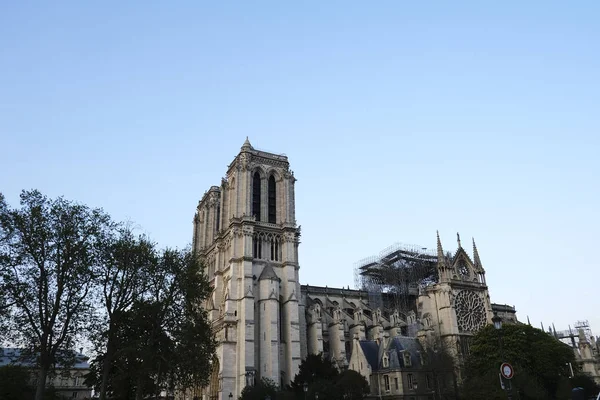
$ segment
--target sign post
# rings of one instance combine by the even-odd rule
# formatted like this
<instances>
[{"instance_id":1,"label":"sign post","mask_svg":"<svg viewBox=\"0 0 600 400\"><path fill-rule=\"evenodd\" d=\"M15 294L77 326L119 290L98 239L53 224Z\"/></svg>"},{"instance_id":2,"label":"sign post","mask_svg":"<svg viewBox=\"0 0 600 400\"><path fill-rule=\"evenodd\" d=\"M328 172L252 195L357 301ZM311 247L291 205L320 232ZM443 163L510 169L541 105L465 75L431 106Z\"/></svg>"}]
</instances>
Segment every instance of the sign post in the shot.
<instances>
[{"instance_id":1,"label":"sign post","mask_svg":"<svg viewBox=\"0 0 600 400\"><path fill-rule=\"evenodd\" d=\"M508 363L504 362L506 363L502 363L500 368L500 372L505 379L512 379L514 375L514 370L512 366Z\"/></svg>"},{"instance_id":2,"label":"sign post","mask_svg":"<svg viewBox=\"0 0 600 400\"><path fill-rule=\"evenodd\" d=\"M512 399L511 388L510 380L514 377L514 370L511 364L505 362L501 364L500 369L500 378L501 388L507 392L508 400Z\"/></svg>"}]
</instances>

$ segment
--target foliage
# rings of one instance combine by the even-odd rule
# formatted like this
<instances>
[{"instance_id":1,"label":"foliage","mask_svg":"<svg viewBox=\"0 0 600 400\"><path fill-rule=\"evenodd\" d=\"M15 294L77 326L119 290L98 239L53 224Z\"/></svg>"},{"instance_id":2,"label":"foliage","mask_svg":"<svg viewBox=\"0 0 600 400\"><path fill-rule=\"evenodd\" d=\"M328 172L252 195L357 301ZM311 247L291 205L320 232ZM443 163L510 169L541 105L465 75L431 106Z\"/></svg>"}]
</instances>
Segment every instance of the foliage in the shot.
<instances>
[{"instance_id":1,"label":"foliage","mask_svg":"<svg viewBox=\"0 0 600 400\"><path fill-rule=\"evenodd\" d=\"M511 381L513 393L518 393L522 399L549 399L560 398L569 375L568 363L575 365L574 353L570 347L560 342L544 332L528 325L510 325L506 324L500 331L489 325L480 330L473 338L470 355L467 359L464 371L463 392L463 398L476 399L499 399L506 398L506 394L500 389L499 368L502 362L506 361L511 363L515 371L515 376Z\"/></svg>"},{"instance_id":2,"label":"foliage","mask_svg":"<svg viewBox=\"0 0 600 400\"><path fill-rule=\"evenodd\" d=\"M119 228L116 234L111 236L107 241L103 253L103 261L98 270L98 286L104 307L105 321L99 328L99 335L96 339L96 345L103 361L99 389L101 400L105 400L114 357L118 350L117 331L128 316L127 312L135 302L140 300L145 290L146 277L152 264L156 263L156 256L154 246L145 236L136 237L128 226Z\"/></svg>"},{"instance_id":3,"label":"foliage","mask_svg":"<svg viewBox=\"0 0 600 400\"><path fill-rule=\"evenodd\" d=\"M6 366L0 367L0 399L5 400L30 400L33 396L35 392L30 383L30 376L29 372L26 368L19 366L8 365Z\"/></svg>"},{"instance_id":4,"label":"foliage","mask_svg":"<svg viewBox=\"0 0 600 400\"><path fill-rule=\"evenodd\" d=\"M331 361L326 359L320 354L309 354L300 364L298 373L294 378L291 384L291 390L297 393L303 393L305 383L309 385L319 380L324 380L333 381L338 378L339 372Z\"/></svg>"},{"instance_id":5,"label":"foliage","mask_svg":"<svg viewBox=\"0 0 600 400\"><path fill-rule=\"evenodd\" d=\"M455 359L449 350L447 344L437 336L431 335L428 338L423 350L423 358L428 370L432 371L432 389L442 398L452 399L456 398L457 387L456 366Z\"/></svg>"},{"instance_id":6,"label":"foliage","mask_svg":"<svg viewBox=\"0 0 600 400\"><path fill-rule=\"evenodd\" d=\"M105 397L142 399L166 390L203 386L207 383L215 344L206 312L200 306L210 293L210 288L198 259L190 250L157 250L156 245L145 237L136 237L128 226L115 223L101 209L94 209L59 198L49 199L36 190L21 193L21 208L11 209L0 195L0 343L12 342L34 357L39 376L35 398L42 400L47 379L57 364L68 366L75 358L72 350L77 342L91 339L96 346L97 357L91 364L92 369L87 379Z\"/></svg>"},{"instance_id":7,"label":"foliage","mask_svg":"<svg viewBox=\"0 0 600 400\"><path fill-rule=\"evenodd\" d=\"M247 386L243 389L241 393L240 400L264 400L268 395L271 399L276 400L278 396L279 390L276 384L271 380L266 378L262 378L255 386Z\"/></svg>"},{"instance_id":8,"label":"foliage","mask_svg":"<svg viewBox=\"0 0 600 400\"><path fill-rule=\"evenodd\" d=\"M36 191L23 191L21 195L21 209L11 209L2 201L0 208L0 230L2 237L0 244L0 292L10 306L6 320L8 336L3 338L27 348L38 355L39 376L35 399L42 399L48 373L57 362L67 363L60 359L61 354L71 354L68 350L75 347L75 342L84 334L92 319L92 293L95 268L100 260L99 253L105 233L113 227L109 216L100 210L70 202L62 198L51 200Z\"/></svg>"},{"instance_id":9,"label":"foliage","mask_svg":"<svg viewBox=\"0 0 600 400\"><path fill-rule=\"evenodd\" d=\"M317 355L311 354L299 365L299 372L295 377L289 389L296 394L297 398L304 398L304 385L307 385L306 399L311 400L316 398L317 392L320 399L329 399L333 400L344 399L361 400L369 393L369 387L368 383L364 377L358 373L352 370L347 370L340 373L331 361L323 358L321 354Z\"/></svg>"},{"instance_id":10,"label":"foliage","mask_svg":"<svg viewBox=\"0 0 600 400\"><path fill-rule=\"evenodd\" d=\"M340 398L350 400L362 400L369 392L369 386L367 380L359 373L353 370L345 370L340 375L335 385L336 393Z\"/></svg>"},{"instance_id":11,"label":"foliage","mask_svg":"<svg viewBox=\"0 0 600 400\"><path fill-rule=\"evenodd\" d=\"M200 307L201 302L209 295L210 289L197 258L189 250L181 251L166 249L149 260L155 260L146 264L145 289L129 308L120 313L119 322L112 333L115 347L113 356L108 362L106 352L93 361L93 370L87 381L97 386L101 384L102 370L108 366L108 376L106 384L107 395L112 398L122 399L135 398L139 399L156 394L163 390L184 389L194 386L204 386L208 381L209 362L214 354L215 344L205 310Z\"/></svg>"}]
</instances>

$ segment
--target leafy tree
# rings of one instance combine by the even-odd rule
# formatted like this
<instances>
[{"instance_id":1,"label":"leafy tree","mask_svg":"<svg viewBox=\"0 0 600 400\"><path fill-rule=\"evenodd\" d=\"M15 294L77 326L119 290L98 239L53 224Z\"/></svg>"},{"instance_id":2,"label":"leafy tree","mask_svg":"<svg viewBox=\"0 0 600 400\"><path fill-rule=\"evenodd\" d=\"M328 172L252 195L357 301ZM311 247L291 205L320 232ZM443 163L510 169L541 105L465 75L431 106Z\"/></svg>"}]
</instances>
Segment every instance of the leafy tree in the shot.
<instances>
[{"instance_id":1,"label":"leafy tree","mask_svg":"<svg viewBox=\"0 0 600 400\"><path fill-rule=\"evenodd\" d=\"M7 365L7 366L0 367L0 399L5 400L30 400L33 396L35 392L30 383L31 379L29 371L25 368L20 366Z\"/></svg>"},{"instance_id":2,"label":"leafy tree","mask_svg":"<svg viewBox=\"0 0 600 400\"><path fill-rule=\"evenodd\" d=\"M8 339L30 350L32 355L36 353L39 371L35 399L42 400L48 374L57 362L68 362L60 359L62 355L69 355L78 337L86 333L93 314L91 293L94 280L94 271L100 260L99 253L105 234L112 229L112 223L108 215L101 211L67 201L63 198L49 199L37 191L22 191L20 200L21 209L10 209L2 199L0 209L0 292L4 296L4 303L9 305L8 315L5 319L8 336L0 339Z\"/></svg>"},{"instance_id":3,"label":"leafy tree","mask_svg":"<svg viewBox=\"0 0 600 400\"><path fill-rule=\"evenodd\" d=\"M428 338L423 350L423 358L427 369L432 372L432 388L435 393L435 399L455 399L457 391L457 380L456 373L457 369L455 359L448 348L447 344L438 337L433 335Z\"/></svg>"},{"instance_id":4,"label":"leafy tree","mask_svg":"<svg viewBox=\"0 0 600 400\"><path fill-rule=\"evenodd\" d=\"M135 237L131 229L126 226L120 228L117 235L111 237L106 244L103 254L103 261L99 267L98 276L98 286L104 306L105 321L101 329L99 352L102 356L100 390L100 399L105 400L113 359L118 350L117 331L119 325L123 323L127 311L131 309L134 302L140 299L144 292L145 286L145 278L151 265L157 262L153 243L143 236Z\"/></svg>"},{"instance_id":5,"label":"leafy tree","mask_svg":"<svg viewBox=\"0 0 600 400\"><path fill-rule=\"evenodd\" d=\"M241 393L240 400L264 400L268 395L271 399L276 400L278 396L279 390L276 384L271 380L266 378L262 378L256 385L252 386L247 386L243 389Z\"/></svg>"},{"instance_id":6,"label":"leafy tree","mask_svg":"<svg viewBox=\"0 0 600 400\"><path fill-rule=\"evenodd\" d=\"M113 357L107 362L104 353L93 361L93 369L87 381L97 386L101 380L101 370L105 364L110 365L106 386L107 396L120 399L141 398L158 395L160 391L203 386L208 383L208 373L215 348L215 343L205 310L199 306L210 293L210 288L201 268L200 261L188 250L182 251L166 249L150 259L144 279L144 291L138 299L134 300L130 308L122 312L113 334L115 346Z\"/></svg>"},{"instance_id":7,"label":"leafy tree","mask_svg":"<svg viewBox=\"0 0 600 400\"><path fill-rule=\"evenodd\" d=\"M317 392L320 399L338 400L345 399L359 400L369 393L369 385L365 378L357 372L351 370L347 370L340 373L330 360L323 358L322 354L313 354L306 357L299 366L299 373L296 375L289 388L290 391L296 394L296 398L305 398L309 400L315 399ZM307 391L304 395L304 385L307 384Z\"/></svg>"},{"instance_id":8,"label":"leafy tree","mask_svg":"<svg viewBox=\"0 0 600 400\"><path fill-rule=\"evenodd\" d=\"M337 379L339 372L332 362L321 355L323 354L309 354L301 363L299 366L299 372L294 378L291 384L291 390L297 393L303 393L305 383L309 385L319 380L333 381Z\"/></svg>"},{"instance_id":9,"label":"leafy tree","mask_svg":"<svg viewBox=\"0 0 600 400\"><path fill-rule=\"evenodd\" d=\"M336 391L340 399L355 400L361 400L365 398L365 396L369 394L369 385L366 379L359 373L353 370L344 370L339 376L335 385Z\"/></svg>"},{"instance_id":10,"label":"leafy tree","mask_svg":"<svg viewBox=\"0 0 600 400\"><path fill-rule=\"evenodd\" d=\"M467 359L464 372L463 391L463 397L471 399L501 399L507 397L500 388L499 373L499 368L502 362L506 361L511 363L515 371L515 375L511 382L513 393L519 393L521 399L552 399L559 398L561 385L568 380L569 373L567 363L575 364L574 354L571 348L544 332L528 325L504 325L500 332L491 325L487 325L472 338L471 353Z\"/></svg>"}]
</instances>

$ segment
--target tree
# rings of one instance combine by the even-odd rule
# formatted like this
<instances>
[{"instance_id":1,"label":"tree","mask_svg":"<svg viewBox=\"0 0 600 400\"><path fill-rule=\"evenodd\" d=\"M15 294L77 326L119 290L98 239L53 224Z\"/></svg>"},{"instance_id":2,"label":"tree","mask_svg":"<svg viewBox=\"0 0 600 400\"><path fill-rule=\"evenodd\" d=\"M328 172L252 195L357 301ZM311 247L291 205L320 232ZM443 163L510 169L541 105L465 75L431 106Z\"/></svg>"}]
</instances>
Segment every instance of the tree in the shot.
<instances>
[{"instance_id":1,"label":"tree","mask_svg":"<svg viewBox=\"0 0 600 400\"><path fill-rule=\"evenodd\" d=\"M307 385L306 399L315 399L317 392L320 399L338 400L345 399L358 400L363 399L365 395L369 393L369 386L367 381L363 376L356 372L351 370L347 370L340 373L331 361L323 357L322 354L312 354L307 356L302 362L299 367L299 372L295 377L290 386L289 390L296 394L296 398L304 398L304 385Z\"/></svg>"},{"instance_id":2,"label":"tree","mask_svg":"<svg viewBox=\"0 0 600 400\"><path fill-rule=\"evenodd\" d=\"M324 380L333 381L337 379L339 372L331 361L323 357L322 354L309 354L301 363L299 366L299 371L292 382L291 387L292 391L299 393L303 392L305 383L309 385L319 380Z\"/></svg>"},{"instance_id":3,"label":"tree","mask_svg":"<svg viewBox=\"0 0 600 400\"><path fill-rule=\"evenodd\" d=\"M171 250L167 249L150 258L144 280L144 291L129 309L123 311L113 333L115 346L113 357L107 362L105 352L93 361L93 369L87 381L96 386L100 385L103 366L108 363L108 376L106 386L107 397L123 399L141 399L148 396L158 396L162 390L172 391L205 386L208 382L208 373L215 348L215 343L206 312L200 305L211 291L198 259L188 250Z\"/></svg>"},{"instance_id":4,"label":"tree","mask_svg":"<svg viewBox=\"0 0 600 400\"><path fill-rule=\"evenodd\" d=\"M99 352L102 358L100 389L100 400L106 400L108 382L111 371L113 359L118 350L117 330L124 320L126 313L143 294L145 290L145 279L151 265L156 263L156 256L153 244L145 236L135 237L132 231L127 225L119 229L117 235L110 238L103 252L103 261L99 267L98 276L98 286L104 306L105 320L100 337L101 341Z\"/></svg>"},{"instance_id":5,"label":"tree","mask_svg":"<svg viewBox=\"0 0 600 400\"><path fill-rule=\"evenodd\" d=\"M501 399L507 397L500 388L499 373L499 367L503 361L510 362L516 373L511 381L513 394L519 392L521 399L552 399L559 398L560 389L569 378L568 363L575 365L575 357L571 348L544 332L528 325L504 325L500 331L496 330L492 325L488 325L479 331L473 338L470 354L467 359L464 372L464 379L462 389L464 398L475 399ZM500 344L500 334L502 334L502 351Z\"/></svg>"},{"instance_id":6,"label":"tree","mask_svg":"<svg viewBox=\"0 0 600 400\"><path fill-rule=\"evenodd\" d=\"M353 370L344 370L339 376L335 385L336 391L340 399L355 400L361 400L365 398L365 396L369 394L369 385L365 377L364 377L359 373Z\"/></svg>"},{"instance_id":7,"label":"tree","mask_svg":"<svg viewBox=\"0 0 600 400\"><path fill-rule=\"evenodd\" d=\"M21 366L7 365L0 368L0 399L5 400L28 400L32 398L35 392L30 383L30 374L28 370Z\"/></svg>"},{"instance_id":8,"label":"tree","mask_svg":"<svg viewBox=\"0 0 600 400\"><path fill-rule=\"evenodd\" d=\"M423 350L423 357L427 370L431 371L432 375L432 388L435 394L435 400L448 399L455 399L457 390L456 364L455 359L448 348L447 343L442 340L436 335L432 335L427 338L427 342Z\"/></svg>"},{"instance_id":9,"label":"tree","mask_svg":"<svg viewBox=\"0 0 600 400\"><path fill-rule=\"evenodd\" d=\"M246 386L242 391L239 400L264 400L268 395L271 399L276 400L279 392L279 389L275 383L271 380L266 378L262 378L257 385L251 386Z\"/></svg>"},{"instance_id":10,"label":"tree","mask_svg":"<svg viewBox=\"0 0 600 400\"><path fill-rule=\"evenodd\" d=\"M59 198L52 200L35 191L22 191L20 199L21 209L10 209L2 199L0 209L0 285L0 292L4 296L4 303L9 305L8 315L5 319L8 326L8 339L30 349L31 354L37 355L39 371L35 399L42 400L47 377L52 368L63 356L73 354L69 350L75 346L75 341L86 332L93 314L91 293L95 269L100 259L99 255L104 236L113 226L109 216L99 209L93 209Z\"/></svg>"}]
</instances>

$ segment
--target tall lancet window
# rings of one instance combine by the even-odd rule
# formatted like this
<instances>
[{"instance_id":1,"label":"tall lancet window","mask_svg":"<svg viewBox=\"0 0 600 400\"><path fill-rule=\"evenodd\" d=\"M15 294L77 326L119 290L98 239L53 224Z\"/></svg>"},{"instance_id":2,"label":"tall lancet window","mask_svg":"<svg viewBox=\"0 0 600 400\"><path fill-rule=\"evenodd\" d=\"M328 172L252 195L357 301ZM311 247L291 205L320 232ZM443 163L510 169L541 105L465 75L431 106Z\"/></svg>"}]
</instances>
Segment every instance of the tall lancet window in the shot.
<instances>
[{"instance_id":1,"label":"tall lancet window","mask_svg":"<svg viewBox=\"0 0 600 400\"><path fill-rule=\"evenodd\" d=\"M268 223L276 223L276 184L275 179L273 175L271 175L268 181Z\"/></svg>"},{"instance_id":2,"label":"tall lancet window","mask_svg":"<svg viewBox=\"0 0 600 400\"><path fill-rule=\"evenodd\" d=\"M253 176L253 181L252 204L252 213L256 218L257 221L260 221L261 197L261 180L259 172L255 172Z\"/></svg>"}]
</instances>

